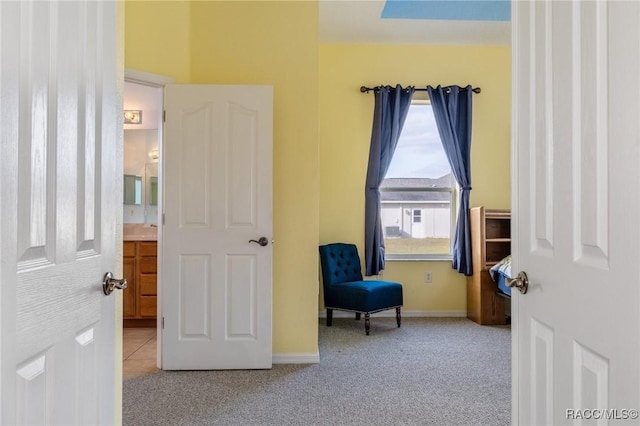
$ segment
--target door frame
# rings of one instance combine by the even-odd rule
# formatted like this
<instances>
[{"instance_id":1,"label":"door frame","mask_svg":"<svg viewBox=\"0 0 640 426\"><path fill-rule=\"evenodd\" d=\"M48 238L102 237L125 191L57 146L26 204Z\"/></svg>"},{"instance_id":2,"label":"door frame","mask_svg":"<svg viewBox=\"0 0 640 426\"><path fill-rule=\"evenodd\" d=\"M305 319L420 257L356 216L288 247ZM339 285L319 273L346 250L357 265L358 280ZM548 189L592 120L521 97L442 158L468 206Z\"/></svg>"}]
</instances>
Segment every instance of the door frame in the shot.
<instances>
[{"instance_id":1,"label":"door frame","mask_svg":"<svg viewBox=\"0 0 640 426\"><path fill-rule=\"evenodd\" d=\"M512 76L511 83L511 138L510 142L511 156L511 241L512 271L521 271L518 261L518 246L515 242L519 241L518 201L519 173L518 163L519 153L517 136L518 124L518 109L515 101L517 86L517 81ZM518 375L519 367L519 323L519 293L514 291L511 298L511 377L512 425L517 425L519 417L519 379ZM514 53L520 50L515 31L511 31L511 75L515 76L518 72L518 62ZM516 0L511 3L513 16L514 8L520 7Z\"/></svg>"},{"instance_id":2,"label":"door frame","mask_svg":"<svg viewBox=\"0 0 640 426\"><path fill-rule=\"evenodd\" d=\"M158 109L160 117L158 117L158 148L159 152L158 167L158 204L160 208L159 214L161 217L164 211L163 198L163 131L164 91L164 86L175 82L172 78L133 69L125 68L124 75L124 81L131 83L162 89L160 105ZM162 342L162 274L160 268L157 273L157 295L156 334L157 338L156 351L156 367L162 369L162 354L160 349ZM162 236L163 232L162 219L159 219L157 231L157 260L160 265L162 262Z\"/></svg>"}]
</instances>

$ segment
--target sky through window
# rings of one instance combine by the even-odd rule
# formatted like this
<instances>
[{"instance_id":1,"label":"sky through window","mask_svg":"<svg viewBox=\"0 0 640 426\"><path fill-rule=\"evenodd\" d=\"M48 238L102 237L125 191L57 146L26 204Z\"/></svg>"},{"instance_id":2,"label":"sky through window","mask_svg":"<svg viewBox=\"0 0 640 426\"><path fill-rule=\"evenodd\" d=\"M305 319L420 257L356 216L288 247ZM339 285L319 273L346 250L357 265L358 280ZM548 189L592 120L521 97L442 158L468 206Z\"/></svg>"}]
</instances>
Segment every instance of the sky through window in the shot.
<instances>
[{"instance_id":1,"label":"sky through window","mask_svg":"<svg viewBox=\"0 0 640 426\"><path fill-rule=\"evenodd\" d=\"M429 178L436 179L450 173L450 167L441 143L431 105L412 104L410 108L393 158L385 178Z\"/></svg>"}]
</instances>

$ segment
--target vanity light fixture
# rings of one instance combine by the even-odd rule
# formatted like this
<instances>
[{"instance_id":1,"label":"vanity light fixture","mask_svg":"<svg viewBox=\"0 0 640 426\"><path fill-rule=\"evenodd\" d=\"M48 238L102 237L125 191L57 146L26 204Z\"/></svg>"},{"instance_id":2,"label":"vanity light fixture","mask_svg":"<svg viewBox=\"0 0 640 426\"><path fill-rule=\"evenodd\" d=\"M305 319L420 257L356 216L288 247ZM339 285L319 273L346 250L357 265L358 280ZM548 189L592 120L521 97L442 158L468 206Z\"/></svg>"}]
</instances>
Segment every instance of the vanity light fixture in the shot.
<instances>
[{"instance_id":1,"label":"vanity light fixture","mask_svg":"<svg viewBox=\"0 0 640 426\"><path fill-rule=\"evenodd\" d=\"M127 124L142 124L142 110L124 110L124 123Z\"/></svg>"}]
</instances>

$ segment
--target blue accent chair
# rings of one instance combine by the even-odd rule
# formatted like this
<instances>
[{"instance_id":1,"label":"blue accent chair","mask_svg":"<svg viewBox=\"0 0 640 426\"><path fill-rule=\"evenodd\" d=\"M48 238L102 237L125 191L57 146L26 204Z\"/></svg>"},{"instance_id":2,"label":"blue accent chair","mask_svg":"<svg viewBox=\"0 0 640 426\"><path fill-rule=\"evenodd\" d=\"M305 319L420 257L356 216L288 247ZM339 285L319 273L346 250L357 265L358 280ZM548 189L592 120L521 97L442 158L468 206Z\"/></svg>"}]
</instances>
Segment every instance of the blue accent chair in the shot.
<instances>
[{"instance_id":1,"label":"blue accent chair","mask_svg":"<svg viewBox=\"0 0 640 426\"><path fill-rule=\"evenodd\" d=\"M365 329L366 335L370 334L370 314L395 308L396 314L397 326L401 327L401 307L403 303L402 284L394 282L377 280L363 280L360 259L355 244L333 243L319 246L323 282L324 300L327 314L326 325L331 327L334 309L355 312L355 319L359 320L363 312L365 316Z\"/></svg>"}]
</instances>

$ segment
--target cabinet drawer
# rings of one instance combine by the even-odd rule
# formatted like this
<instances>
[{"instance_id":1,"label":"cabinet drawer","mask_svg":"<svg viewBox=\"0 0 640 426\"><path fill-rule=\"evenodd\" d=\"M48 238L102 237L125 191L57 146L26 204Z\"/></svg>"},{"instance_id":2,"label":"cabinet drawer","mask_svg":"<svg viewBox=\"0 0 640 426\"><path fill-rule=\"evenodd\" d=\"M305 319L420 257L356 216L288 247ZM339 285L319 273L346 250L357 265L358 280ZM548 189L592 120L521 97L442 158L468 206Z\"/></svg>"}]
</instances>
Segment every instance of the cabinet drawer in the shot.
<instances>
[{"instance_id":1,"label":"cabinet drawer","mask_svg":"<svg viewBox=\"0 0 640 426\"><path fill-rule=\"evenodd\" d=\"M155 317L157 312L157 296L140 296L140 315L143 317Z\"/></svg>"},{"instance_id":2,"label":"cabinet drawer","mask_svg":"<svg viewBox=\"0 0 640 426\"><path fill-rule=\"evenodd\" d=\"M135 255L135 242L124 242L123 245L123 256L126 257L134 257Z\"/></svg>"},{"instance_id":3,"label":"cabinet drawer","mask_svg":"<svg viewBox=\"0 0 640 426\"><path fill-rule=\"evenodd\" d=\"M140 292L141 296L157 296L157 274L140 274Z\"/></svg>"},{"instance_id":4,"label":"cabinet drawer","mask_svg":"<svg viewBox=\"0 0 640 426\"><path fill-rule=\"evenodd\" d=\"M151 256L156 257L157 255L157 242L139 242L139 256Z\"/></svg>"},{"instance_id":5,"label":"cabinet drawer","mask_svg":"<svg viewBox=\"0 0 640 426\"><path fill-rule=\"evenodd\" d=\"M140 257L139 260L139 271L142 273L151 273L155 274L157 271L157 259L154 255L154 257Z\"/></svg>"}]
</instances>

